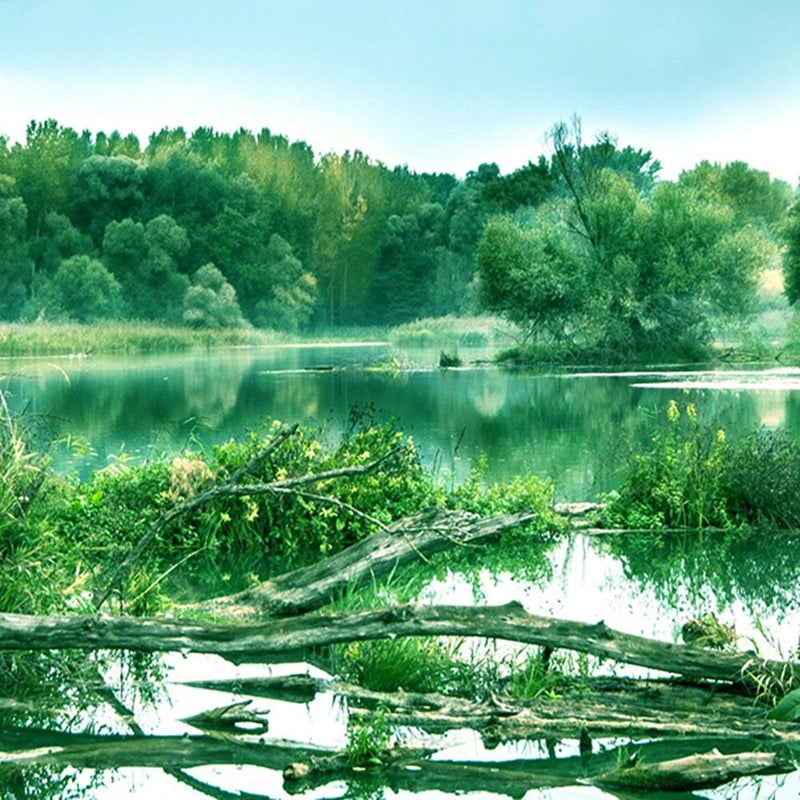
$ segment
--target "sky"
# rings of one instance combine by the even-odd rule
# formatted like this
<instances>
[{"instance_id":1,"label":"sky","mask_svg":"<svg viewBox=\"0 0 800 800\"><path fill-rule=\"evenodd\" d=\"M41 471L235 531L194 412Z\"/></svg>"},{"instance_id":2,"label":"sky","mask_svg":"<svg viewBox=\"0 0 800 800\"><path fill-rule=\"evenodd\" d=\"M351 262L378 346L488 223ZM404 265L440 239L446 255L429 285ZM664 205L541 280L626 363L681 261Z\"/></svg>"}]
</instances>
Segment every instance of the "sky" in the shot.
<instances>
[{"instance_id":1,"label":"sky","mask_svg":"<svg viewBox=\"0 0 800 800\"><path fill-rule=\"evenodd\" d=\"M145 145L150 134L164 127L269 130L308 143L317 154L358 150L389 166L406 165L414 171L451 172L461 177L483 162L496 162L504 174L550 153L546 133L556 122L580 116L585 141L606 130L623 145L649 150L663 163L661 178L672 179L704 159L724 163L738 159L797 186L800 165L800 0L392 0L228 0L212 3L201 0L0 0L0 135L23 142L27 123L51 118L78 130L135 133Z\"/></svg>"}]
</instances>

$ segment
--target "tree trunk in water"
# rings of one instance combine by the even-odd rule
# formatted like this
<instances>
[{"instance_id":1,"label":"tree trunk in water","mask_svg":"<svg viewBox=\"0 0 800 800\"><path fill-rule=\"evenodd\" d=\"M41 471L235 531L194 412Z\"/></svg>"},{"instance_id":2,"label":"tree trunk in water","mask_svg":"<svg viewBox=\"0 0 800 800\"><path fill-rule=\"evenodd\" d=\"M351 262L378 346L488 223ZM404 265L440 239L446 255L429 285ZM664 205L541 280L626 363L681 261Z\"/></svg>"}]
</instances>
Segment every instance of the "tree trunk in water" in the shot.
<instances>
[{"instance_id":1,"label":"tree trunk in water","mask_svg":"<svg viewBox=\"0 0 800 800\"><path fill-rule=\"evenodd\" d=\"M668 643L616 631L601 622L595 625L528 614L520 603L513 602L503 606L485 607L407 605L366 611L310 615L251 624L223 625L191 621L95 616L43 617L7 614L0 615L0 650L85 649L124 649L138 651L172 651L214 653L238 663L247 661L261 663L281 658L296 658L310 648L363 640L388 639L398 636L472 636L513 641L575 651L680 675L739 683L780 681L784 691L793 687L800 675L800 663L771 661L749 654L725 653L691 646Z\"/></svg>"},{"instance_id":2,"label":"tree trunk in water","mask_svg":"<svg viewBox=\"0 0 800 800\"><path fill-rule=\"evenodd\" d=\"M203 610L211 613L253 617L268 615L285 616L306 612L320 608L347 588L352 589L389 574L397 567L452 547L496 539L504 532L532 522L536 514L526 512L482 518L472 513L436 509L401 519L344 550L317 563L276 577L238 594L214 599L182 608Z\"/></svg>"}]
</instances>

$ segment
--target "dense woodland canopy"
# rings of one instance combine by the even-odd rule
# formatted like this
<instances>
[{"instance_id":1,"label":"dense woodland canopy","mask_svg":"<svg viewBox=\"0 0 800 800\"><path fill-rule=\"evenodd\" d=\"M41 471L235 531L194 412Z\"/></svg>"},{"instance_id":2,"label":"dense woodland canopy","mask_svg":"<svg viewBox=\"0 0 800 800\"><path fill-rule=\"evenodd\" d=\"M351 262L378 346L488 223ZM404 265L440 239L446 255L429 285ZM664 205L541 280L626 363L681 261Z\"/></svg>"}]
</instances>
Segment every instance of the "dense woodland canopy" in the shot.
<instances>
[{"instance_id":1,"label":"dense woodland canopy","mask_svg":"<svg viewBox=\"0 0 800 800\"><path fill-rule=\"evenodd\" d=\"M309 145L262 132L162 129L144 146L132 135L79 132L51 120L30 123L24 144L0 139L0 320L90 322L105 318L150 320L202 327L255 326L291 330L320 326L403 323L420 317L490 310L517 322L531 339L581 340L630 351L687 332L700 341L710 312L741 313L751 307L758 273L774 262L781 235L787 236L787 293L792 302L800 295L800 214L789 186L738 161L724 166L703 162L674 182L658 181L659 164L648 152L620 146L608 134L587 145L581 141L579 124L555 126L551 134L552 152L505 176L495 164L482 164L462 180L448 174L420 174L374 162L360 152L316 156Z\"/></svg>"}]
</instances>

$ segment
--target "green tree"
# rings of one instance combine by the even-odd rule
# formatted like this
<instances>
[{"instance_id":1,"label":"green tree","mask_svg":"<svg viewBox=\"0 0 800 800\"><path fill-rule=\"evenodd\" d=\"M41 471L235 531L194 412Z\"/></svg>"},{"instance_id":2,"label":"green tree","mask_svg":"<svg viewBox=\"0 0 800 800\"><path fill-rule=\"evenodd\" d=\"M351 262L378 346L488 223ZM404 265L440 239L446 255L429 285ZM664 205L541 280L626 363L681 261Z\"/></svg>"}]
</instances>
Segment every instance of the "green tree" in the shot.
<instances>
[{"instance_id":1,"label":"green tree","mask_svg":"<svg viewBox=\"0 0 800 800\"><path fill-rule=\"evenodd\" d=\"M26 298L34 264L30 259L26 235L27 208L23 200L17 193L14 180L10 176L0 174L0 318L7 320L16 319Z\"/></svg>"},{"instance_id":2,"label":"green tree","mask_svg":"<svg viewBox=\"0 0 800 800\"><path fill-rule=\"evenodd\" d=\"M716 202L728 205L733 211L738 223L759 222L768 226L774 226L782 222L794 196L791 188L786 182L771 178L769 173L751 168L745 162L735 161L722 165L704 160L691 170L682 172L679 178L680 184L694 189L702 196Z\"/></svg>"},{"instance_id":3,"label":"green tree","mask_svg":"<svg viewBox=\"0 0 800 800\"><path fill-rule=\"evenodd\" d=\"M26 141L24 145L17 144L12 147L8 160L8 169L17 182L17 188L28 209L28 230L34 234L40 232L46 216L51 211L68 214L76 197L78 172L83 160L91 154L91 139L88 132L79 135L72 129L59 126L55 120L50 119L42 123L31 122L26 131Z\"/></svg>"},{"instance_id":4,"label":"green tree","mask_svg":"<svg viewBox=\"0 0 800 800\"><path fill-rule=\"evenodd\" d=\"M406 214L389 216L380 256L380 263L371 285L371 295L369 306L372 311L372 321L384 324L398 324L426 316L430 312L436 265L435 250L426 239L417 214Z\"/></svg>"},{"instance_id":5,"label":"green tree","mask_svg":"<svg viewBox=\"0 0 800 800\"><path fill-rule=\"evenodd\" d=\"M256 304L254 321L258 326L286 330L295 331L307 324L313 313L318 299L316 280L309 272L305 271L301 262L295 255L290 244L277 234L272 234L266 253L266 260L261 274L265 280L262 294Z\"/></svg>"},{"instance_id":6,"label":"green tree","mask_svg":"<svg viewBox=\"0 0 800 800\"><path fill-rule=\"evenodd\" d=\"M101 261L85 255L77 255L63 261L60 265L43 295L49 300L48 315L53 318L66 318L75 322L87 323L118 316L121 309L121 288L119 283Z\"/></svg>"},{"instance_id":7,"label":"green tree","mask_svg":"<svg viewBox=\"0 0 800 800\"><path fill-rule=\"evenodd\" d=\"M320 165L322 185L318 198L312 257L313 271L318 283L321 301L319 308L323 322L330 324L356 324L363 321L370 285L378 267L386 222L386 200L380 168L372 163L361 152L339 156L331 154L324 157Z\"/></svg>"},{"instance_id":8,"label":"green tree","mask_svg":"<svg viewBox=\"0 0 800 800\"><path fill-rule=\"evenodd\" d=\"M507 218L496 217L487 224L477 251L478 301L483 309L499 314L523 329L525 340L535 340L544 336L561 340L565 329L584 305L585 294L578 253L565 236L565 231L544 221L526 230Z\"/></svg>"},{"instance_id":9,"label":"green tree","mask_svg":"<svg viewBox=\"0 0 800 800\"><path fill-rule=\"evenodd\" d=\"M73 218L78 227L89 234L98 246L101 242L106 226L110 221L138 217L144 200L143 185L145 169L139 162L127 156L111 156L93 155L85 160L79 168L77 178L77 197L73 209Z\"/></svg>"},{"instance_id":10,"label":"green tree","mask_svg":"<svg viewBox=\"0 0 800 800\"><path fill-rule=\"evenodd\" d=\"M484 200L496 205L500 210L510 213L521 207L536 207L550 197L555 191L558 181L545 156L541 156L535 165L532 161L508 175L500 177L486 186L483 193Z\"/></svg>"},{"instance_id":11,"label":"green tree","mask_svg":"<svg viewBox=\"0 0 800 800\"><path fill-rule=\"evenodd\" d=\"M201 267L194 275L191 286L186 291L183 302L183 320L192 327L203 328L228 328L241 327L244 323L234 289L225 279L222 273L213 264L209 263Z\"/></svg>"},{"instance_id":12,"label":"green tree","mask_svg":"<svg viewBox=\"0 0 800 800\"><path fill-rule=\"evenodd\" d=\"M183 299L189 284L189 278L179 270L189 248L189 240L186 231L169 216L160 214L145 225L131 220L113 221L107 225L103 241L103 260L121 284L128 316L139 319L178 322L182 317Z\"/></svg>"},{"instance_id":13,"label":"green tree","mask_svg":"<svg viewBox=\"0 0 800 800\"><path fill-rule=\"evenodd\" d=\"M790 304L794 305L800 297L800 200L796 200L790 209L784 226L782 230L782 234L785 245L783 260L784 290Z\"/></svg>"},{"instance_id":14,"label":"green tree","mask_svg":"<svg viewBox=\"0 0 800 800\"><path fill-rule=\"evenodd\" d=\"M773 260L776 251L766 234L750 224L738 223L733 208L686 185L663 182L650 189L647 181L636 182L627 171L609 168L609 142L587 156L578 130L557 126L553 133L554 161L568 190L564 200L550 200L533 219L531 230L521 230L519 222L495 221L488 226L479 251L480 299L484 308L504 314L533 336L544 330L557 337L567 335L607 359L619 362L630 357L691 351L708 343L712 313L745 314L752 308L758 274ZM629 151L625 159L646 168L648 161L640 151ZM554 318L564 327L552 327Z\"/></svg>"}]
</instances>

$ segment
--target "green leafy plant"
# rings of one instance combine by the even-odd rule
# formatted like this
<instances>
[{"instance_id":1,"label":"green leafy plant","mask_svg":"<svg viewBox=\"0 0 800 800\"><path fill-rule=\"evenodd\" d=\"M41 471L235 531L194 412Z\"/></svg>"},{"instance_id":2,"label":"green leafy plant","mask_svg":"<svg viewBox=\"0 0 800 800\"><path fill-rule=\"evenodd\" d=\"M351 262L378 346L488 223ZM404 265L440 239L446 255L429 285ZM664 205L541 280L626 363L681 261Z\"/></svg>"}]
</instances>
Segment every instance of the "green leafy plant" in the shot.
<instances>
[{"instance_id":1,"label":"green leafy plant","mask_svg":"<svg viewBox=\"0 0 800 800\"><path fill-rule=\"evenodd\" d=\"M699 421L695 405L688 403L682 410L675 401L670 401L667 411L670 427L666 434L654 437L652 447L646 452L633 454L618 491L606 496L608 504L601 517L602 524L612 527L643 528L701 528L705 527L734 528L769 525L779 529L800 527L800 450L791 434L783 429L760 429L734 441L729 441L724 430L711 423Z\"/></svg>"},{"instance_id":2,"label":"green leafy plant","mask_svg":"<svg viewBox=\"0 0 800 800\"><path fill-rule=\"evenodd\" d=\"M370 766L377 766L382 763L381 756L390 746L393 738L393 730L388 721L388 709L384 706L381 706L363 722L356 722L351 719L348 723L347 742L345 753L348 764L361 767Z\"/></svg>"},{"instance_id":3,"label":"green leafy plant","mask_svg":"<svg viewBox=\"0 0 800 800\"><path fill-rule=\"evenodd\" d=\"M768 718L773 720L790 722L795 721L800 721L800 688L791 691L784 695L769 713Z\"/></svg>"}]
</instances>

